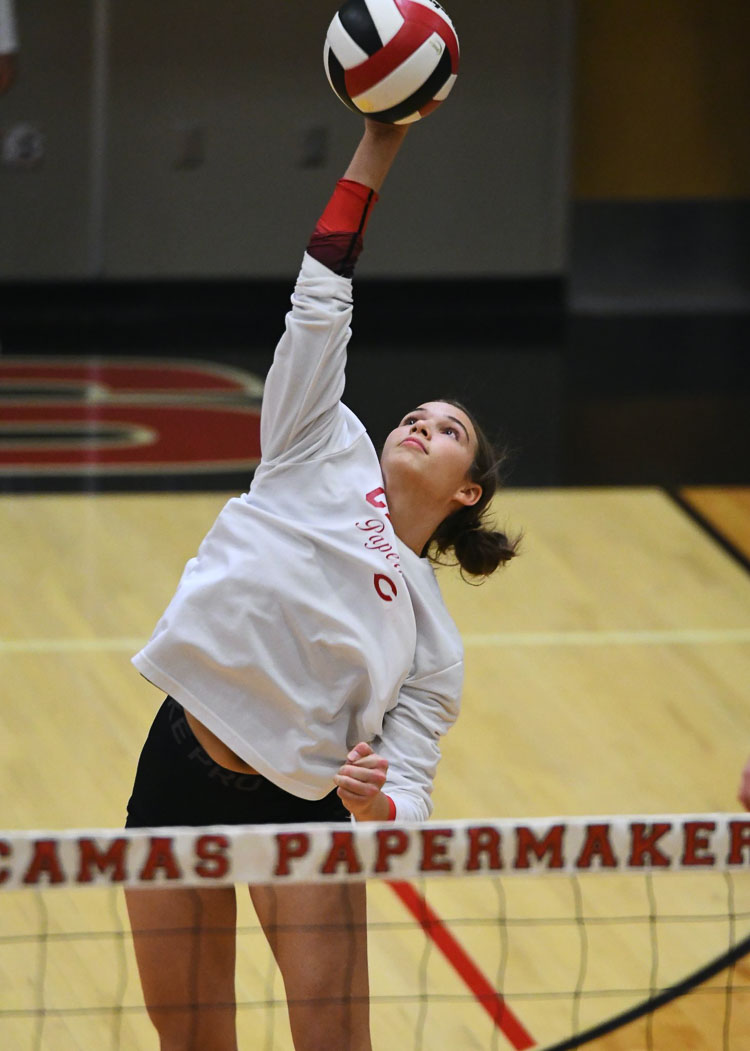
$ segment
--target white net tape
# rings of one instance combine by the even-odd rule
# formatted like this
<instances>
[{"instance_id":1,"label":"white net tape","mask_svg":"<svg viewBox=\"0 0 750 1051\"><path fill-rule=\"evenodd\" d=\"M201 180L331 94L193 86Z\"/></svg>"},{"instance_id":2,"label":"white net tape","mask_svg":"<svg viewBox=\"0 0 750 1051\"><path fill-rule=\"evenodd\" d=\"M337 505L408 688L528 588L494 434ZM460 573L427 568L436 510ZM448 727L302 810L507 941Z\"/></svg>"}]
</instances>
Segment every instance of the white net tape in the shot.
<instances>
[{"instance_id":1,"label":"white net tape","mask_svg":"<svg viewBox=\"0 0 750 1051\"><path fill-rule=\"evenodd\" d=\"M655 815L472 821L414 824L307 825L301 828L281 825L115 830L16 831L0 832L0 891L35 886L66 887L111 884L126 886L180 885L210 887L241 883L341 882L378 879L401 880L448 875L459 877L545 873L569 876L595 872L734 872L750 869L750 819L747 815L701 814L693 815Z\"/></svg>"}]
</instances>

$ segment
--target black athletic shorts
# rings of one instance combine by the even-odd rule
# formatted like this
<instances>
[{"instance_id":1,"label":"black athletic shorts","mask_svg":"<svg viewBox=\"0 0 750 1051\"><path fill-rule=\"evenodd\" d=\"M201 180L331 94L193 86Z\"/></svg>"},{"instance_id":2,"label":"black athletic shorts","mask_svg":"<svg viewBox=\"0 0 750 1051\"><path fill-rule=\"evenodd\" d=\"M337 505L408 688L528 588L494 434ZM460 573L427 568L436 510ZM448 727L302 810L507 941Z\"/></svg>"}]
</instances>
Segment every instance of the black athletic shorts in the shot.
<instances>
[{"instance_id":1,"label":"black athletic shorts","mask_svg":"<svg viewBox=\"0 0 750 1051\"><path fill-rule=\"evenodd\" d=\"M168 696L155 717L139 760L132 794L127 807L127 827L196 826L219 824L256 824L349 821L350 815L334 790L322 799L313 801L304 800L281 789L262 776L234 772L219 765L207 754L190 729L183 707Z\"/></svg>"}]
</instances>

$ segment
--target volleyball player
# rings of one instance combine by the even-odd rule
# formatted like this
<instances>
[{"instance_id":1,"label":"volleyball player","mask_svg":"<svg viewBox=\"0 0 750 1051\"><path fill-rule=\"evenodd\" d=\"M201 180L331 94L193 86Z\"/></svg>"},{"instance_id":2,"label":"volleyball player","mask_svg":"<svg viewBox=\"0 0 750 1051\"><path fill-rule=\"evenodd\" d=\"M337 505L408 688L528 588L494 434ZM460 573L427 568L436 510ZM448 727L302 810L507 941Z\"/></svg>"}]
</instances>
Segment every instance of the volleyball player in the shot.
<instances>
[{"instance_id":1,"label":"volleyball player","mask_svg":"<svg viewBox=\"0 0 750 1051\"><path fill-rule=\"evenodd\" d=\"M167 695L144 745L128 810L128 826L408 819L427 819L440 738L457 717L462 683L462 644L438 589L430 559L448 553L470 574L486 576L514 555L514 544L482 518L496 487L496 455L468 412L453 402L428 400L410 409L387 438L380 461L359 420L340 402L352 311L351 278L371 210L407 131L366 120L364 134L310 239L264 394L261 425L262 459L249 492L228 502L184 571L176 593L134 665ZM233 888L130 891L127 898L145 1001L165 1051L230 1051L235 1048L235 898ZM367 1051L370 1047L364 885L250 887L253 902L283 976L296 1051Z\"/></svg>"}]
</instances>

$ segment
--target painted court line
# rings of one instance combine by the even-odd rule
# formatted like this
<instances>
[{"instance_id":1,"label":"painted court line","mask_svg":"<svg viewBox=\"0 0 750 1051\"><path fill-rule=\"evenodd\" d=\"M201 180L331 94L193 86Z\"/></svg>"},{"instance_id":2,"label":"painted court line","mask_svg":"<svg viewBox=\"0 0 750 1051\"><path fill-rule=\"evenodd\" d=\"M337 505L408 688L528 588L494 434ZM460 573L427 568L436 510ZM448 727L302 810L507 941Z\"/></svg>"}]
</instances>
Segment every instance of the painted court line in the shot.
<instances>
[{"instance_id":1,"label":"painted court line","mask_svg":"<svg viewBox=\"0 0 750 1051\"><path fill-rule=\"evenodd\" d=\"M443 922L409 882L393 881L389 885L443 955L474 995L477 1001L487 1012L514 1049L518 1051L535 1047L536 1043L499 993L492 986Z\"/></svg>"},{"instance_id":2,"label":"painted court line","mask_svg":"<svg viewBox=\"0 0 750 1051\"><path fill-rule=\"evenodd\" d=\"M462 636L465 647L576 646L649 645L689 645L750 643L750 628L732 629L625 630L496 633L466 634Z\"/></svg>"},{"instance_id":3,"label":"painted court line","mask_svg":"<svg viewBox=\"0 0 750 1051\"><path fill-rule=\"evenodd\" d=\"M146 640L145 638L35 638L33 639L0 639L0 653L31 653L35 654L56 653L128 652L133 654L142 648Z\"/></svg>"},{"instance_id":4,"label":"painted court line","mask_svg":"<svg viewBox=\"0 0 750 1051\"><path fill-rule=\"evenodd\" d=\"M462 635L465 647L563 647L653 645L708 645L741 644L750 642L750 627L744 628L709 629L638 630L470 633ZM0 653L60 653L121 652L135 653L146 643L146 638L111 637L67 638L40 638L26 639L0 639Z\"/></svg>"}]
</instances>

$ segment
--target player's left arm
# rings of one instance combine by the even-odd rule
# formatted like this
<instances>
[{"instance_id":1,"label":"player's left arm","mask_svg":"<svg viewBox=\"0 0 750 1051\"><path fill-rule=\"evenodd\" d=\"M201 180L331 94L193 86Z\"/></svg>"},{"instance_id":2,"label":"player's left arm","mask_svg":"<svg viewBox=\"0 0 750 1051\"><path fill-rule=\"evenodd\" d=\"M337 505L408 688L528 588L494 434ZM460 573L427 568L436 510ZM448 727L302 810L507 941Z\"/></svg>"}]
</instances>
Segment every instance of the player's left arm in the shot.
<instances>
[{"instance_id":1,"label":"player's left arm","mask_svg":"<svg viewBox=\"0 0 750 1051\"><path fill-rule=\"evenodd\" d=\"M360 743L352 751L335 779L341 799L357 820L384 820L421 821L429 819L433 808L431 799L435 776L441 756L440 739L454 724L459 714L463 664L459 663L453 667L404 682L399 694L398 703L385 715L380 736L368 744ZM360 758L349 761L355 751L361 754Z\"/></svg>"}]
</instances>

